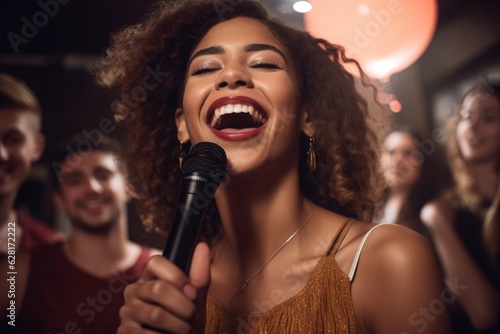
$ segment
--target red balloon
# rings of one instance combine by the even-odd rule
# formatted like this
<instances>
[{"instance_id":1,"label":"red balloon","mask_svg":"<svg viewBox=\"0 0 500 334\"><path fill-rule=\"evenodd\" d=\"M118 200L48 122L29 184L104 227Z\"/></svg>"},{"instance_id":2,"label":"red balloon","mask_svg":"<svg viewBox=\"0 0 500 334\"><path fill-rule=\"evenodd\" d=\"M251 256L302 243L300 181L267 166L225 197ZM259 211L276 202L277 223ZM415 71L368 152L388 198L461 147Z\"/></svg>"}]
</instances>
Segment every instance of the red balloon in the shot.
<instances>
[{"instance_id":1,"label":"red balloon","mask_svg":"<svg viewBox=\"0 0 500 334\"><path fill-rule=\"evenodd\" d=\"M437 0L367 0L363 1L339 0L310 0L313 9L304 15L305 27L313 36L323 38L334 44L339 44L345 47L348 56L359 61L362 67L368 74L377 79L386 80L394 73L401 71L411 65L421 56L428 46L434 34L437 22Z\"/></svg>"}]
</instances>

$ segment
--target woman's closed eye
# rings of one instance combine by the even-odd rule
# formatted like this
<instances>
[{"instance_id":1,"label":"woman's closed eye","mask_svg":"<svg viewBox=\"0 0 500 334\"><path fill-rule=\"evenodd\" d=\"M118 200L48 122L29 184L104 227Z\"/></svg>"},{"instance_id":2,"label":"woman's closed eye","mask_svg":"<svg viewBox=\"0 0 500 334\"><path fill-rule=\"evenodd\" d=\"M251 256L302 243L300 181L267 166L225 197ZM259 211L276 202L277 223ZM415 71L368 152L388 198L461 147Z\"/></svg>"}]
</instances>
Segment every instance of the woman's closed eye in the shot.
<instances>
[{"instance_id":1,"label":"woman's closed eye","mask_svg":"<svg viewBox=\"0 0 500 334\"><path fill-rule=\"evenodd\" d=\"M488 114L484 114L482 118L486 123L489 123L496 122L499 118L498 114L494 114L490 113Z\"/></svg>"},{"instance_id":2,"label":"woman's closed eye","mask_svg":"<svg viewBox=\"0 0 500 334\"><path fill-rule=\"evenodd\" d=\"M201 75L213 72L220 69L221 68L217 66L207 65L206 66L198 67L191 71L191 76L194 76Z\"/></svg>"},{"instance_id":3,"label":"woman's closed eye","mask_svg":"<svg viewBox=\"0 0 500 334\"><path fill-rule=\"evenodd\" d=\"M254 69L275 70L279 70L284 69L278 64L279 63L266 61L267 62L260 62L249 65L250 68ZM213 72L222 69L218 66L202 66L191 71L191 75L194 76L201 75Z\"/></svg>"},{"instance_id":4,"label":"woman's closed eye","mask_svg":"<svg viewBox=\"0 0 500 334\"><path fill-rule=\"evenodd\" d=\"M257 69L277 70L279 70L283 69L277 62L267 61L259 61L261 62L257 62L250 65L250 68Z\"/></svg>"}]
</instances>

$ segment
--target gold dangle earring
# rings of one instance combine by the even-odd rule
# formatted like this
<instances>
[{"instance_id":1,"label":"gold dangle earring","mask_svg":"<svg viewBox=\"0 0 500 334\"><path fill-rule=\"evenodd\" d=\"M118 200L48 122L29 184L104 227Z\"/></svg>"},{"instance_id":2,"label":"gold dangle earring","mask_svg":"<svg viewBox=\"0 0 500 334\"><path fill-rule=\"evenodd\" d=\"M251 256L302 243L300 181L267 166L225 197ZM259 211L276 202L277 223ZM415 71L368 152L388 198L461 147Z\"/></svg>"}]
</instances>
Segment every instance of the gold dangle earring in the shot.
<instances>
[{"instance_id":1,"label":"gold dangle earring","mask_svg":"<svg viewBox=\"0 0 500 334\"><path fill-rule=\"evenodd\" d=\"M179 152L179 166L182 171L182 164L184 159L186 155L186 153L183 149L183 143L184 142L180 141Z\"/></svg>"},{"instance_id":2,"label":"gold dangle earring","mask_svg":"<svg viewBox=\"0 0 500 334\"><path fill-rule=\"evenodd\" d=\"M312 174L316 169L316 156L314 148L314 136L312 135L310 136L309 137L309 144L307 153L307 157L309 170Z\"/></svg>"}]
</instances>

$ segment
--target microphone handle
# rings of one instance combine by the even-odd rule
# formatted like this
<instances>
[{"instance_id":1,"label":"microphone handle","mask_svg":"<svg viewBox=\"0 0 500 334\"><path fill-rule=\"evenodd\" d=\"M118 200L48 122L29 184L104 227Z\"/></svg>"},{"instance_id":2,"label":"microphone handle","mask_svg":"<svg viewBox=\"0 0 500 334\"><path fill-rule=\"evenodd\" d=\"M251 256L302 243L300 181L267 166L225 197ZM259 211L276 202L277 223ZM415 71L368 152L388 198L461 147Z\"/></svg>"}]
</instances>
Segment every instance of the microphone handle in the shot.
<instances>
[{"instance_id":1,"label":"microphone handle","mask_svg":"<svg viewBox=\"0 0 500 334\"><path fill-rule=\"evenodd\" d=\"M210 204L213 197L203 194L200 190L204 182L197 179L185 179L180 189L179 197L179 201L173 225L170 232L163 252L163 256L175 264L188 275L194 250L201 230L201 224L207 209Z\"/></svg>"},{"instance_id":2,"label":"microphone handle","mask_svg":"<svg viewBox=\"0 0 500 334\"><path fill-rule=\"evenodd\" d=\"M200 180L186 179L182 182L179 194L179 201L173 225L170 232L162 255L180 268L188 276L194 250L201 228L201 224L207 208L210 204L212 199L202 194L197 188L200 188ZM160 333L164 333L163 331L150 326L143 324L141 328L152 330Z\"/></svg>"}]
</instances>

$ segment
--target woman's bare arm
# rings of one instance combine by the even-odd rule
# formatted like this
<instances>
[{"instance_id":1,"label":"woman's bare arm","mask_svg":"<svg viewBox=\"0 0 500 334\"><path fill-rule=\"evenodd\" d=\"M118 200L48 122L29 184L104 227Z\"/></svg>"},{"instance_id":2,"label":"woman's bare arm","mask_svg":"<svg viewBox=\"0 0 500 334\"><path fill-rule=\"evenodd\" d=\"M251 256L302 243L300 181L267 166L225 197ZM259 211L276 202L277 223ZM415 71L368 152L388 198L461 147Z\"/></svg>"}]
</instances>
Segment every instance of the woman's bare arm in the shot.
<instances>
[{"instance_id":1,"label":"woman's bare arm","mask_svg":"<svg viewBox=\"0 0 500 334\"><path fill-rule=\"evenodd\" d=\"M446 281L453 285L455 295L461 305L467 313L472 324L475 328L479 330L491 328L495 325L499 311L499 293L487 279L476 264L464 246L453 227L454 213L453 209L448 205L442 201L436 201L426 205L422 211L421 217L424 222L431 232L437 252L445 272L446 277Z\"/></svg>"}]
</instances>

